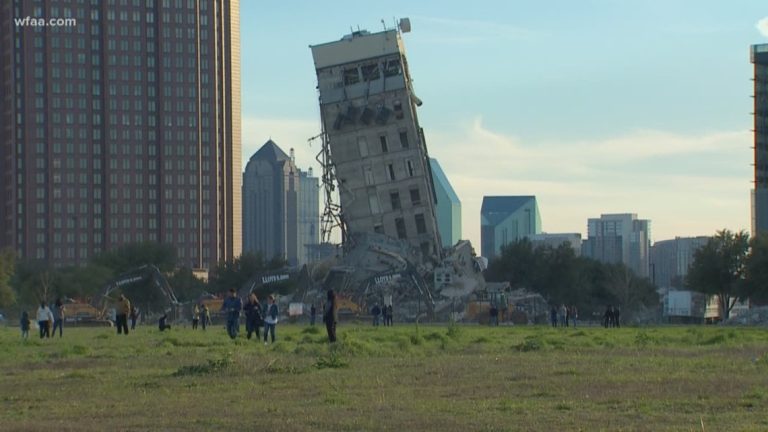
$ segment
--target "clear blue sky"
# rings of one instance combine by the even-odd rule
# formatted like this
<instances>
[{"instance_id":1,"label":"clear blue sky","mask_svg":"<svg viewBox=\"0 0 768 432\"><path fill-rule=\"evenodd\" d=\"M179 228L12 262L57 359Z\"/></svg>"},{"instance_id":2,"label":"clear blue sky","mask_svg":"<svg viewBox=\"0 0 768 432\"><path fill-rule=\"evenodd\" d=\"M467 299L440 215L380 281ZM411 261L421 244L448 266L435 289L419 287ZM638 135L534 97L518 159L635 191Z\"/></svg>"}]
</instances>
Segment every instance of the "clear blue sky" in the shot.
<instances>
[{"instance_id":1,"label":"clear blue sky","mask_svg":"<svg viewBox=\"0 0 768 432\"><path fill-rule=\"evenodd\" d=\"M308 46L339 39L352 28L379 31L401 17L410 17L413 31L403 36L416 93L425 102L418 113L432 157L438 158L463 203L463 235L479 247L479 212L482 195L537 195L545 232L586 232L586 219L603 213L630 212L651 220L653 241L682 236L711 234L718 229L749 229L749 191L752 177L751 132L752 90L749 44L768 42L755 25L768 14L768 2L747 0L737 2L656 0L634 1L427 1L351 2L241 0L243 147L244 162L270 137L285 150L294 147L299 167L315 166L316 144L310 148L306 140L320 131L314 67Z\"/></svg>"}]
</instances>

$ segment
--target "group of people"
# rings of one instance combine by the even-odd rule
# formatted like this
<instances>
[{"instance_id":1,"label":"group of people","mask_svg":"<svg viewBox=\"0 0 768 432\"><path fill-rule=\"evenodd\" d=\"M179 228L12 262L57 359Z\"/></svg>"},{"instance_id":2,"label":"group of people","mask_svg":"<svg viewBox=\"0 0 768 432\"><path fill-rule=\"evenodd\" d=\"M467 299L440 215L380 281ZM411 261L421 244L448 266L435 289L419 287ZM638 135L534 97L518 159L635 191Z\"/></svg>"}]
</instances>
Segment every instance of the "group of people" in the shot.
<instances>
[{"instance_id":1,"label":"group of people","mask_svg":"<svg viewBox=\"0 0 768 432\"><path fill-rule=\"evenodd\" d=\"M200 324L203 330L206 330L207 326L211 324L210 312L208 307L205 303L195 304L193 309L192 322L192 329L196 330Z\"/></svg>"},{"instance_id":2,"label":"group of people","mask_svg":"<svg viewBox=\"0 0 768 432\"><path fill-rule=\"evenodd\" d=\"M576 306L567 306L563 303L560 307L552 306L550 313L550 322L553 327L568 327L572 324L574 328L577 326L578 318L578 311Z\"/></svg>"},{"instance_id":3,"label":"group of people","mask_svg":"<svg viewBox=\"0 0 768 432\"><path fill-rule=\"evenodd\" d=\"M612 327L620 328L620 311L618 307L614 307L609 305L606 310L603 316L603 324L605 328Z\"/></svg>"},{"instance_id":4,"label":"group of people","mask_svg":"<svg viewBox=\"0 0 768 432\"><path fill-rule=\"evenodd\" d=\"M266 346L271 335L272 344L276 339L276 327L279 317L279 311L278 306L273 295L267 296L268 304L264 309L254 292L249 295L247 303L244 306L235 289L230 289L229 295L224 301L220 310L226 314L226 324L227 334L233 339L237 338L239 331L239 322L241 310L245 313L246 333L249 340L255 332L257 340L261 338L260 333L260 327L264 326L264 332L263 341Z\"/></svg>"},{"instance_id":5,"label":"group of people","mask_svg":"<svg viewBox=\"0 0 768 432\"><path fill-rule=\"evenodd\" d=\"M373 326L379 326L380 318L383 319L384 326L392 326L393 310L391 305L384 305L381 307L376 303L371 310L371 314L373 318Z\"/></svg>"},{"instance_id":6,"label":"group of people","mask_svg":"<svg viewBox=\"0 0 768 432\"><path fill-rule=\"evenodd\" d=\"M63 324L65 309L64 305L60 297L51 307L44 301L42 301L36 313L36 320L38 324L40 339L49 338L55 335L58 328L60 338L63 337ZM29 336L29 331L31 327L31 321L28 311L23 311L20 318L20 325L22 338L27 340Z\"/></svg>"}]
</instances>

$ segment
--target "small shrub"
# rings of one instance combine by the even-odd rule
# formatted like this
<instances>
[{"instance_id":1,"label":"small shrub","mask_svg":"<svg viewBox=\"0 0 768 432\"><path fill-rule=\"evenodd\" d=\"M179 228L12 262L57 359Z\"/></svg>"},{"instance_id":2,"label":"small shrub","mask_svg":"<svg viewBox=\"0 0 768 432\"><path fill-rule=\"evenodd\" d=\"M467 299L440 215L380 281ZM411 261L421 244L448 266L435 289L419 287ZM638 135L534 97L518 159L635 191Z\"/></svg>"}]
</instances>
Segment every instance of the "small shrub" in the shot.
<instances>
[{"instance_id":1,"label":"small shrub","mask_svg":"<svg viewBox=\"0 0 768 432\"><path fill-rule=\"evenodd\" d=\"M330 369L347 368L350 364L342 358L338 351L332 348L328 356L320 356L315 363L315 367L319 369L332 368Z\"/></svg>"},{"instance_id":2,"label":"small shrub","mask_svg":"<svg viewBox=\"0 0 768 432\"><path fill-rule=\"evenodd\" d=\"M424 342L424 338L422 337L418 334L413 334L415 335L410 335L410 341L412 345L420 345Z\"/></svg>"},{"instance_id":3,"label":"small shrub","mask_svg":"<svg viewBox=\"0 0 768 432\"><path fill-rule=\"evenodd\" d=\"M463 332L463 329L458 325L453 322L449 324L447 332L447 336L455 340L458 340L461 336Z\"/></svg>"},{"instance_id":4,"label":"small shrub","mask_svg":"<svg viewBox=\"0 0 768 432\"><path fill-rule=\"evenodd\" d=\"M233 361L230 353L229 355L216 360L208 360L208 363L203 364L183 366L177 369L178 370L171 375L175 377L196 376L212 374L221 372L231 367L233 363Z\"/></svg>"},{"instance_id":5,"label":"small shrub","mask_svg":"<svg viewBox=\"0 0 768 432\"><path fill-rule=\"evenodd\" d=\"M525 352L537 351L544 348L545 344L541 339L535 336L527 336L523 342L519 344L515 347L518 351Z\"/></svg>"},{"instance_id":6,"label":"small shrub","mask_svg":"<svg viewBox=\"0 0 768 432\"><path fill-rule=\"evenodd\" d=\"M316 335L321 333L320 328L316 326L305 327L300 333L312 335Z\"/></svg>"}]
</instances>

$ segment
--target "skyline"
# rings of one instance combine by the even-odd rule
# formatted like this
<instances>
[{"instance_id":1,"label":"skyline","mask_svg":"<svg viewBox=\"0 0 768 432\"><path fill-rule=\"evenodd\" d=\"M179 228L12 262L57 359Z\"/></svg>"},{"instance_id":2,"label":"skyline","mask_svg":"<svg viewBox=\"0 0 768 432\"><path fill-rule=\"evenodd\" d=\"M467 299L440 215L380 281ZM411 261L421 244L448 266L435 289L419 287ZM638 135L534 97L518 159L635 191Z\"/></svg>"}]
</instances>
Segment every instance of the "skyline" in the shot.
<instances>
[{"instance_id":1,"label":"skyline","mask_svg":"<svg viewBox=\"0 0 768 432\"><path fill-rule=\"evenodd\" d=\"M332 12L308 1L289 7L272 2L261 5L242 3L242 75L259 79L243 80L243 160L270 138L287 151L294 147L298 167L319 169L313 159L319 144L307 145L307 139L321 132L315 72L308 46L338 40L353 27L375 32L394 25L394 17L410 17L413 30L403 36L417 96L425 102L418 112L431 156L439 160L462 202L463 236L480 249L480 204L484 195L535 195L539 201L544 232L586 232L587 219L606 213L636 213L640 219L650 219L652 241L684 236L711 235L718 229L750 230L749 194L752 177L752 88L749 46L768 41L759 31L768 8L757 2L744 2L737 10L712 2L663 2L623 5L607 1L592 1L575 5L560 1L546 8L534 4L481 2L470 10L458 2L424 2L417 5L396 0L386 5L349 6Z\"/></svg>"}]
</instances>

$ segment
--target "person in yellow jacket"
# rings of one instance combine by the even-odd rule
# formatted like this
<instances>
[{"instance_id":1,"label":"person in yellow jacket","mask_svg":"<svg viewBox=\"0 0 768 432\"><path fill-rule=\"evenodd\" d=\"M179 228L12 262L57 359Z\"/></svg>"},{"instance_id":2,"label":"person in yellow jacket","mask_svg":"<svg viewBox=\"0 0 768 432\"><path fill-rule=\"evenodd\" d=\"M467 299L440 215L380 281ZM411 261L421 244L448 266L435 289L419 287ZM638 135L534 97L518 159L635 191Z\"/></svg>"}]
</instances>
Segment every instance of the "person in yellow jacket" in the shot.
<instances>
[{"instance_id":1,"label":"person in yellow jacket","mask_svg":"<svg viewBox=\"0 0 768 432\"><path fill-rule=\"evenodd\" d=\"M121 294L118 300L116 319L117 333L120 334L124 332L125 336L129 333L128 327L128 317L131 312L131 303L125 296Z\"/></svg>"}]
</instances>

